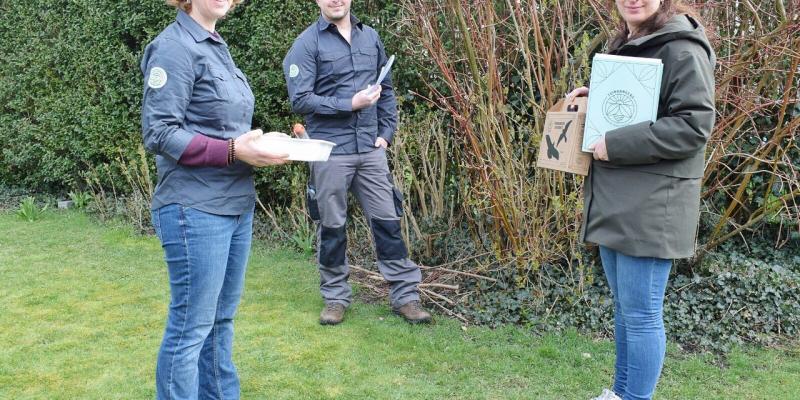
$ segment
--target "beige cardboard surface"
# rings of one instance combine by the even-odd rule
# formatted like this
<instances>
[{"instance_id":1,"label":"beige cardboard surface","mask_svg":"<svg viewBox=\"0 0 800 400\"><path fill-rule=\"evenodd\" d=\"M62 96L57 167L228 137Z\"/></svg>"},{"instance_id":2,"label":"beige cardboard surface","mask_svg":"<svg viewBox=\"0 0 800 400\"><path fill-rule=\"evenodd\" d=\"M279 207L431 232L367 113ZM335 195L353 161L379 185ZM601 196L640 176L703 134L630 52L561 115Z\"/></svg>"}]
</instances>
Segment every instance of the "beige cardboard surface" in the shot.
<instances>
[{"instance_id":1,"label":"beige cardboard surface","mask_svg":"<svg viewBox=\"0 0 800 400\"><path fill-rule=\"evenodd\" d=\"M576 98L573 102L560 101L547 112L537 163L538 167L556 170L587 176L591 160L593 155L581 151L585 120L587 98ZM577 105L577 111L567 111L567 109L573 109Z\"/></svg>"}]
</instances>

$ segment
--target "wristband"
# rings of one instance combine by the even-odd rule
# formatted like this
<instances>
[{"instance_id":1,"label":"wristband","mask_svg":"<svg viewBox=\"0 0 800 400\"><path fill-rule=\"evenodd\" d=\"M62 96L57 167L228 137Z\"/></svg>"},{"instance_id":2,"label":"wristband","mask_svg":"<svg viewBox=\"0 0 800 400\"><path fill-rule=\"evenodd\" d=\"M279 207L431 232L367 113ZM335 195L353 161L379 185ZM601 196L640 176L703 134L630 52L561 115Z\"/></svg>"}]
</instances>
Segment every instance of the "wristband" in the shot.
<instances>
[{"instance_id":1,"label":"wristband","mask_svg":"<svg viewBox=\"0 0 800 400\"><path fill-rule=\"evenodd\" d=\"M234 139L229 139L228 144L228 165L230 165L234 164L236 160L235 149L235 143Z\"/></svg>"}]
</instances>

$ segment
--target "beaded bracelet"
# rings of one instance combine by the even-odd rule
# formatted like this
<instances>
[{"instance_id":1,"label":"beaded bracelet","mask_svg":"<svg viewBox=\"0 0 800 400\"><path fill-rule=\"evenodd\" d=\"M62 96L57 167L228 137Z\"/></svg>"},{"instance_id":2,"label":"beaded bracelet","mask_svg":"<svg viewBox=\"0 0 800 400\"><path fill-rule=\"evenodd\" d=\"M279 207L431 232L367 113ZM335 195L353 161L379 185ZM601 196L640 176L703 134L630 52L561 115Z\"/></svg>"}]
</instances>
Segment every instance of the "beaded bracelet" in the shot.
<instances>
[{"instance_id":1,"label":"beaded bracelet","mask_svg":"<svg viewBox=\"0 0 800 400\"><path fill-rule=\"evenodd\" d=\"M228 144L228 154L227 161L228 165L230 165L234 164L236 160L235 151L235 142L233 139L229 139Z\"/></svg>"}]
</instances>

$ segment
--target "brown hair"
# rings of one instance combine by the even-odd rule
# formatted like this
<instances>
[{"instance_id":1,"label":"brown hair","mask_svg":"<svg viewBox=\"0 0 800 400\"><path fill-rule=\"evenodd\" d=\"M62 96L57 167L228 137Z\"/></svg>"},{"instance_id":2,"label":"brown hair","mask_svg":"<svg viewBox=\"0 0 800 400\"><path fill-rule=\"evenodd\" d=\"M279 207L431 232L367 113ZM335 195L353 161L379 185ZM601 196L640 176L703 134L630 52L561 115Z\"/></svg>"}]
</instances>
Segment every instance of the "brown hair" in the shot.
<instances>
[{"instance_id":1,"label":"brown hair","mask_svg":"<svg viewBox=\"0 0 800 400\"><path fill-rule=\"evenodd\" d=\"M192 6L190 0L166 0L167 5L175 7L181 9L187 13L191 13ZM234 9L237 5L243 2L245 0L231 0L231 6L229 11Z\"/></svg>"},{"instance_id":2,"label":"brown hair","mask_svg":"<svg viewBox=\"0 0 800 400\"><path fill-rule=\"evenodd\" d=\"M682 0L662 0L658 10L649 18L641 23L637 32L631 36L627 24L621 16L619 18L617 33L610 43L609 50L615 50L631 40L645 36L653 33L664 27L665 24L674 16L680 14L689 14L694 19L699 21L699 17L695 10L689 5L685 4Z\"/></svg>"}]
</instances>

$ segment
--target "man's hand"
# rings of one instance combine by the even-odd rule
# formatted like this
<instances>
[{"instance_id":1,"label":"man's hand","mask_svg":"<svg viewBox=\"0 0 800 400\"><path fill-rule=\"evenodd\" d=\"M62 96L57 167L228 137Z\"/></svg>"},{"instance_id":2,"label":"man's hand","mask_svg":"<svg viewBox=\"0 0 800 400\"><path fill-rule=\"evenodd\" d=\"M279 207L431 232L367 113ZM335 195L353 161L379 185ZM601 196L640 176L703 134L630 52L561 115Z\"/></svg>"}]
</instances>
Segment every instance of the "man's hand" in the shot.
<instances>
[{"instance_id":1,"label":"man's hand","mask_svg":"<svg viewBox=\"0 0 800 400\"><path fill-rule=\"evenodd\" d=\"M308 137L305 127L301 124L299 123L295 123L292 127L292 131L294 135L298 138L303 139L309 139L309 135Z\"/></svg>"},{"instance_id":2,"label":"man's hand","mask_svg":"<svg viewBox=\"0 0 800 400\"><path fill-rule=\"evenodd\" d=\"M379 100L382 88L379 84L376 88L370 85L365 89L359 92L353 97L351 102L352 106L352 110L354 111L369 107L375 104Z\"/></svg>"},{"instance_id":3,"label":"man's hand","mask_svg":"<svg viewBox=\"0 0 800 400\"><path fill-rule=\"evenodd\" d=\"M257 139L265 136L262 130L257 129L248 132L235 139L235 154L237 159L255 167L261 167L269 165L278 165L286 163L288 154L273 153L264 149L264 146L256 143ZM275 134L270 132L269 137ZM287 136L282 133L281 136Z\"/></svg>"},{"instance_id":4,"label":"man's hand","mask_svg":"<svg viewBox=\"0 0 800 400\"><path fill-rule=\"evenodd\" d=\"M593 150L593 158L596 160L609 161L606 144L605 137L603 136L593 144L589 146L589 150Z\"/></svg>"},{"instance_id":5,"label":"man's hand","mask_svg":"<svg viewBox=\"0 0 800 400\"><path fill-rule=\"evenodd\" d=\"M380 137L378 137L375 143L375 147L377 148L381 147L380 148L386 149L388 147L388 143L384 138Z\"/></svg>"}]
</instances>

